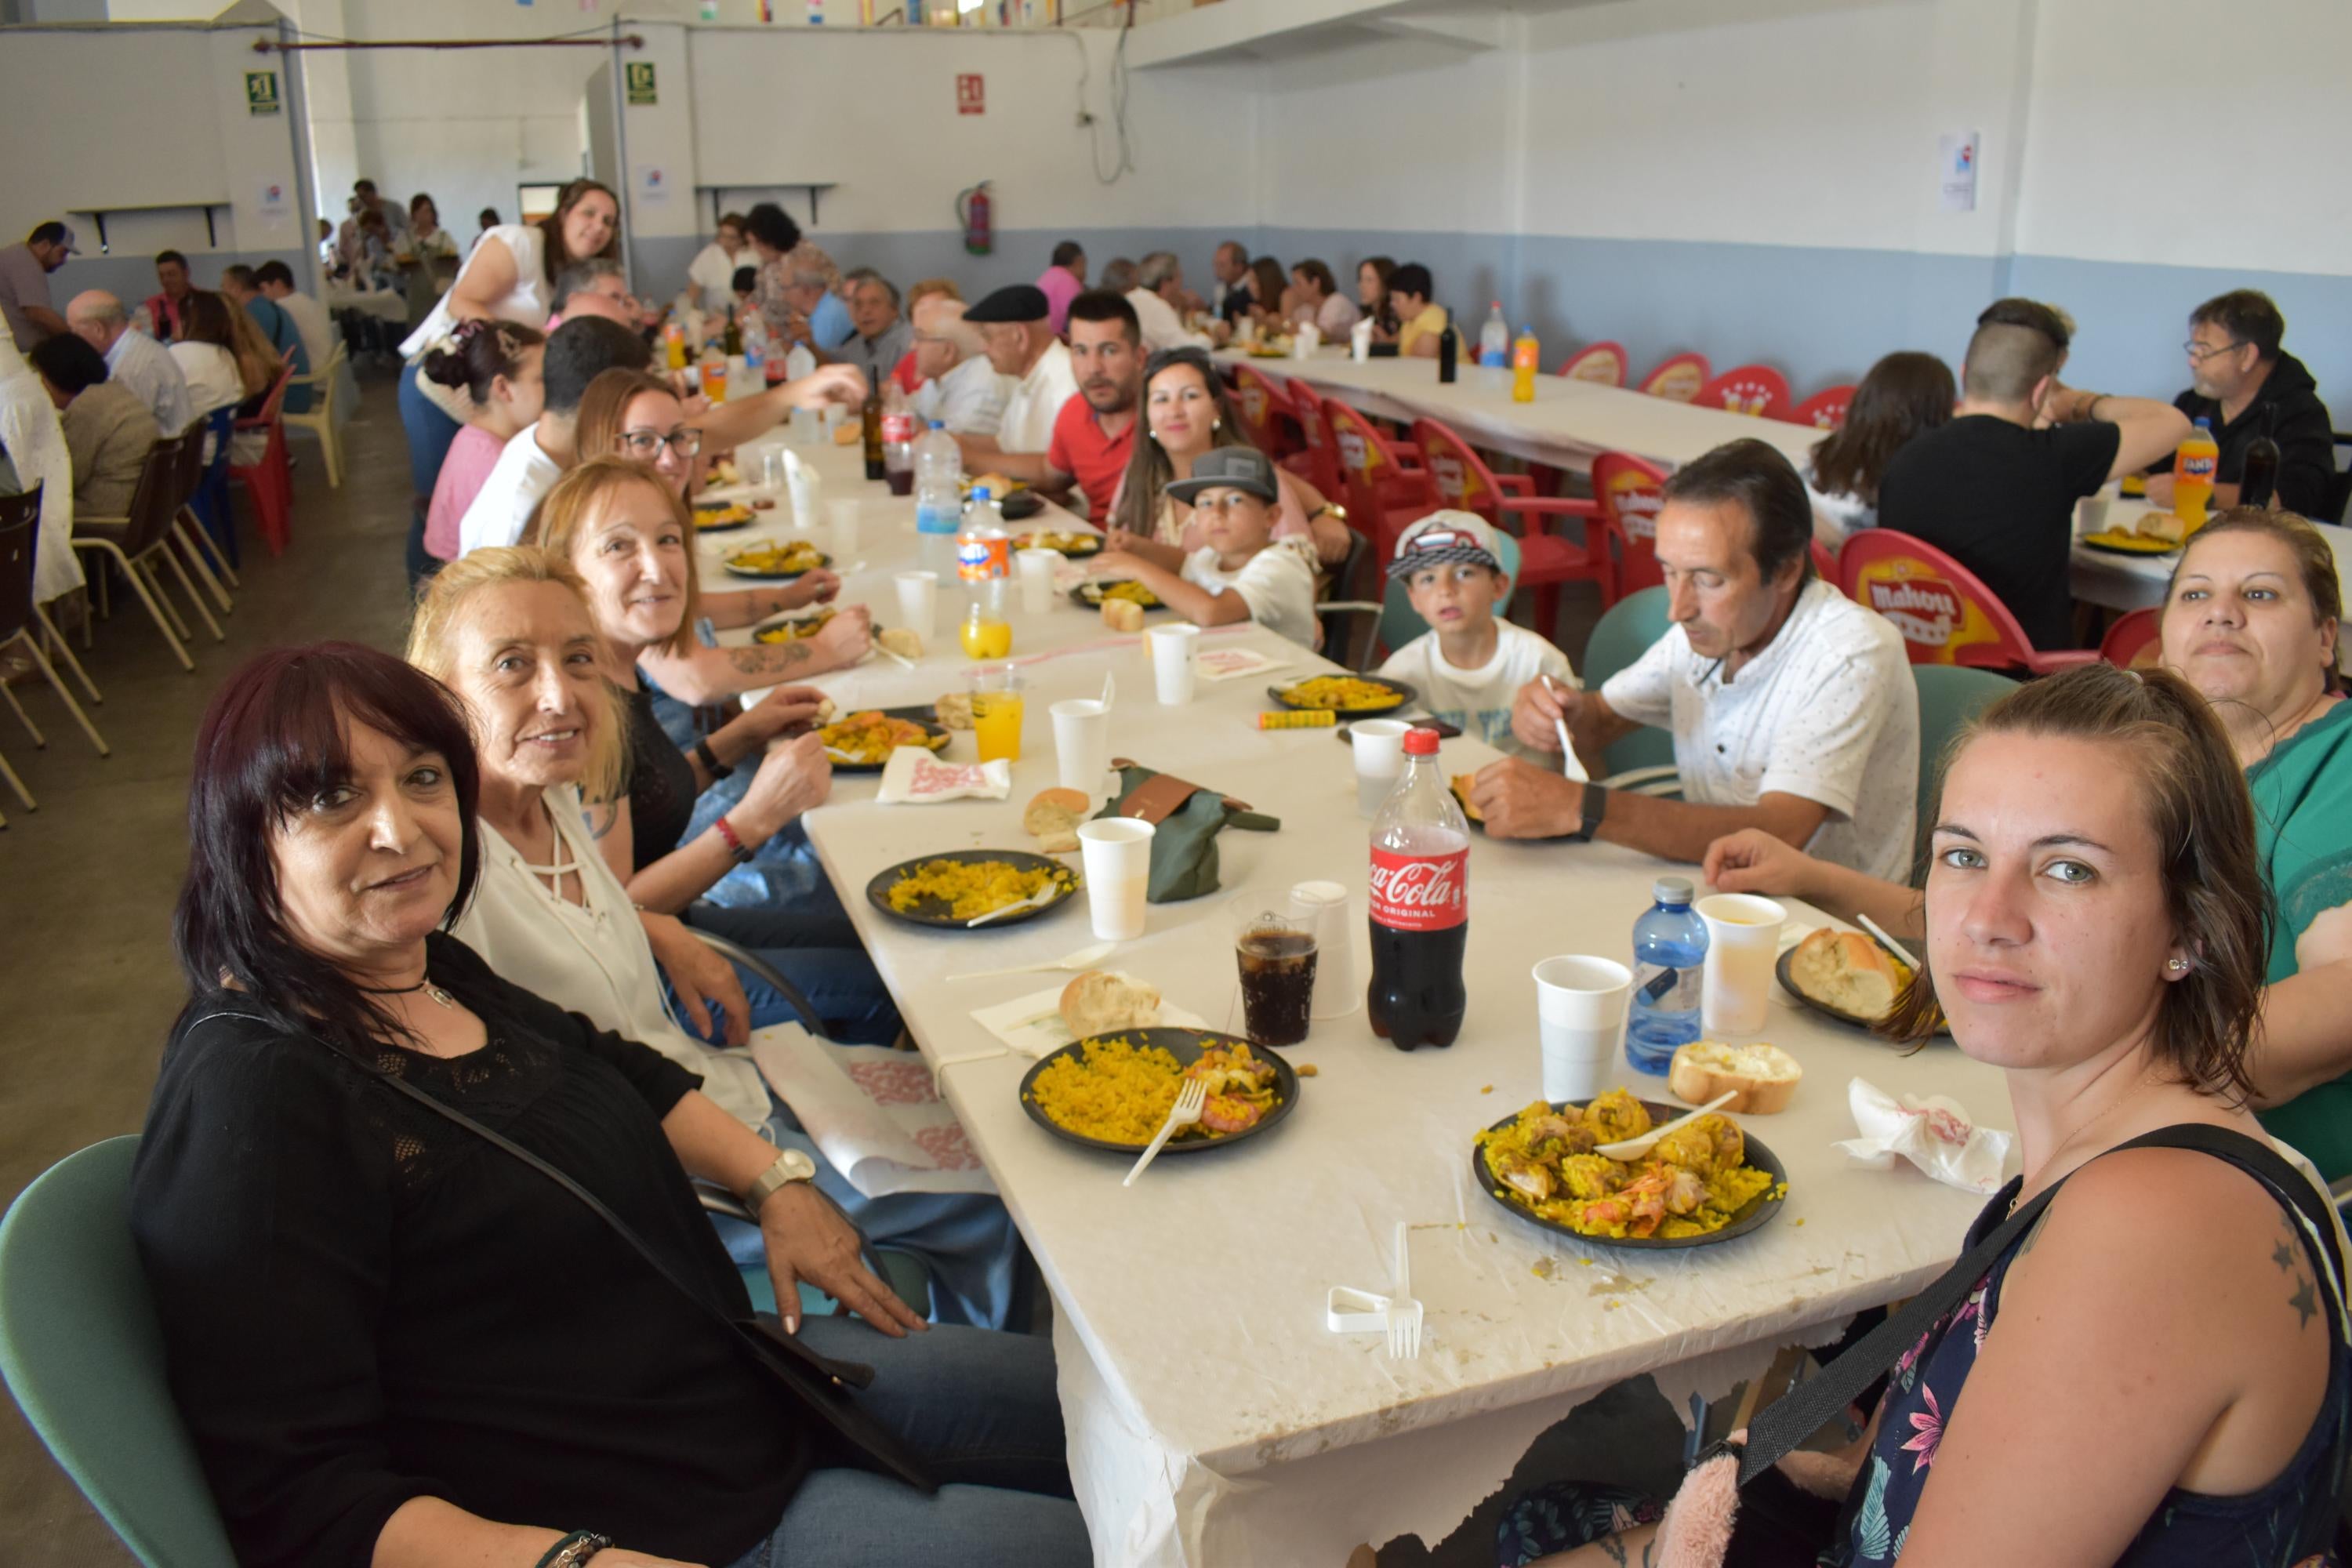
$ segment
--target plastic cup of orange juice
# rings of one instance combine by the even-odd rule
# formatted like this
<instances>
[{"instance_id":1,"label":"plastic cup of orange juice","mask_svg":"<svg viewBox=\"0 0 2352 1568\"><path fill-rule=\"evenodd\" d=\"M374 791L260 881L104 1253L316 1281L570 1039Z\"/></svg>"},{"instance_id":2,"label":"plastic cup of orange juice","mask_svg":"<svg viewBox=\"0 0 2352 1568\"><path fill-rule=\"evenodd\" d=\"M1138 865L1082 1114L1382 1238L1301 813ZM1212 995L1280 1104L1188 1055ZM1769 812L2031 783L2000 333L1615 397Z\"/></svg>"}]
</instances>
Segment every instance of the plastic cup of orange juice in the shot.
<instances>
[{"instance_id":1,"label":"plastic cup of orange juice","mask_svg":"<svg viewBox=\"0 0 2352 1568\"><path fill-rule=\"evenodd\" d=\"M976 666L965 673L971 698L974 736L980 760L984 763L996 760L1019 761L1024 714L1023 679L1016 666L998 663Z\"/></svg>"}]
</instances>

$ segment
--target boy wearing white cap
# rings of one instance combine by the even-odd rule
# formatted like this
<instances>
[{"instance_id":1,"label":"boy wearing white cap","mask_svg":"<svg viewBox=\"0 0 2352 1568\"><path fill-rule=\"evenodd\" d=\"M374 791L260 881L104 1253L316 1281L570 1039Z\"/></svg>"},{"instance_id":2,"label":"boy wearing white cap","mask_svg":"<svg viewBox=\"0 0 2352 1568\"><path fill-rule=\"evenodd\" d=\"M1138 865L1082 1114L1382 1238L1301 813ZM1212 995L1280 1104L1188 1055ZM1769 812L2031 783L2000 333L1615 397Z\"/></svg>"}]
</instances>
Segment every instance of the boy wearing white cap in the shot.
<instances>
[{"instance_id":1,"label":"boy wearing white cap","mask_svg":"<svg viewBox=\"0 0 2352 1568\"><path fill-rule=\"evenodd\" d=\"M1518 688L1544 675L1570 686L1575 678L1563 652L1530 630L1496 616L1496 606L1507 605L1513 584L1502 568L1493 526L1466 510L1440 510L1407 526L1387 571L1390 580L1402 580L1413 610L1433 628L1391 654L1376 674L1413 685L1433 716L1511 755L1529 754L1511 731L1512 700Z\"/></svg>"}]
</instances>

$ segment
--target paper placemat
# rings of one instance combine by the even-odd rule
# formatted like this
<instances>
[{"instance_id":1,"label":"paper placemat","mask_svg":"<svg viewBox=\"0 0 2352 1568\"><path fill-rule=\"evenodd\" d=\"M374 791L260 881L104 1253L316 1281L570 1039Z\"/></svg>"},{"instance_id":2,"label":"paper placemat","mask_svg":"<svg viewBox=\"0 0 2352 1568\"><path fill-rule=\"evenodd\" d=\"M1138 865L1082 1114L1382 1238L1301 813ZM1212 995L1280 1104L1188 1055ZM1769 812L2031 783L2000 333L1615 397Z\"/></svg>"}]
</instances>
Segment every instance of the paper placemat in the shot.
<instances>
[{"instance_id":1,"label":"paper placemat","mask_svg":"<svg viewBox=\"0 0 2352 1568\"><path fill-rule=\"evenodd\" d=\"M1195 674L1203 680L1218 681L1291 668L1292 660L1275 658L1247 647L1212 647L1199 649L1195 654Z\"/></svg>"},{"instance_id":2,"label":"paper placemat","mask_svg":"<svg viewBox=\"0 0 2352 1568\"><path fill-rule=\"evenodd\" d=\"M885 766L877 801L884 805L923 804L969 797L1001 800L1009 797L1011 763L1002 759L982 763L958 763L940 762L927 747L899 746L894 749Z\"/></svg>"},{"instance_id":3,"label":"paper placemat","mask_svg":"<svg viewBox=\"0 0 2352 1568\"><path fill-rule=\"evenodd\" d=\"M960 1122L940 1097L933 1072L919 1056L880 1047L844 1046L820 1040L797 1025L784 1024L753 1032L751 1057L777 1097L789 1106L825 1159L859 1192L871 1199L901 1193L994 1194L996 1188Z\"/></svg>"},{"instance_id":4,"label":"paper placemat","mask_svg":"<svg viewBox=\"0 0 2352 1568\"><path fill-rule=\"evenodd\" d=\"M1066 983L1013 1001L973 1011L971 1016L1014 1053L1038 1059L1076 1039L1060 1016L1059 1002ZM1203 1019L1162 999L1160 1025L1166 1026L1205 1028Z\"/></svg>"}]
</instances>

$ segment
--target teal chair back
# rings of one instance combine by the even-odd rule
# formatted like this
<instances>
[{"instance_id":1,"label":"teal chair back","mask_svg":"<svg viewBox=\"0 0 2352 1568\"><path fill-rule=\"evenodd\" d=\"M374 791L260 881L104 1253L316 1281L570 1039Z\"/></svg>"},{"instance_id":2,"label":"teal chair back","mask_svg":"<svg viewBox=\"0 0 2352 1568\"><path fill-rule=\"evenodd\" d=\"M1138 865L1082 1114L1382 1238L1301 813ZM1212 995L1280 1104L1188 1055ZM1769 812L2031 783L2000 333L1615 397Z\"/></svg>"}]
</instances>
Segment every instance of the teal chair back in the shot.
<instances>
[{"instance_id":1,"label":"teal chair back","mask_svg":"<svg viewBox=\"0 0 2352 1568\"><path fill-rule=\"evenodd\" d=\"M71 1479L140 1562L152 1568L235 1568L235 1559L195 1454L167 1385L162 1337L127 1222L130 1173L139 1139L123 1135L80 1149L34 1180L0 1220L0 1371L28 1422Z\"/></svg>"},{"instance_id":2,"label":"teal chair back","mask_svg":"<svg viewBox=\"0 0 2352 1568\"><path fill-rule=\"evenodd\" d=\"M1667 590L1652 585L1620 599L1604 613L1590 636L1579 672L1586 690L1597 691L1607 679L1633 664L1670 629ZM1639 768L1671 767L1675 763L1672 735L1663 729L1646 727L1613 743L1605 754L1610 777Z\"/></svg>"},{"instance_id":3,"label":"teal chair back","mask_svg":"<svg viewBox=\"0 0 2352 1568\"><path fill-rule=\"evenodd\" d=\"M1911 665L1918 699L1921 753L1917 786L1916 830L1917 842L1924 845L1931 828L1937 792L1937 771L1951 739L1990 704L2018 688L2019 682L1996 671L1949 665Z\"/></svg>"},{"instance_id":4,"label":"teal chair back","mask_svg":"<svg viewBox=\"0 0 2352 1568\"><path fill-rule=\"evenodd\" d=\"M1430 630L1428 624L1412 608L1402 581L1386 579L1386 562L1379 566L1384 584L1378 634L1380 646L1391 653ZM1497 558L1506 575L1517 584L1520 558L1518 542L1511 534L1496 530ZM1498 613L1507 616L1508 605L1504 605Z\"/></svg>"}]
</instances>

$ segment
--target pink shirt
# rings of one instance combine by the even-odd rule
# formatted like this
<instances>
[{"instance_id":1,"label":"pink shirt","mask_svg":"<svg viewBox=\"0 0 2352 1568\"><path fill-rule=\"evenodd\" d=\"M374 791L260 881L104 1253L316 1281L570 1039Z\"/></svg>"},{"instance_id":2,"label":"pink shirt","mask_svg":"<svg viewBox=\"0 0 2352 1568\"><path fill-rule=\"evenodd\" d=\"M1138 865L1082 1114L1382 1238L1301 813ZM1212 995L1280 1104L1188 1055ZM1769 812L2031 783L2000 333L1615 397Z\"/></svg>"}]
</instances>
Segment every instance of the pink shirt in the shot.
<instances>
[{"instance_id":1,"label":"pink shirt","mask_svg":"<svg viewBox=\"0 0 2352 1568\"><path fill-rule=\"evenodd\" d=\"M443 562L455 560L459 552L461 521L498 460L505 443L475 425L467 424L453 440L440 469L429 506L424 540L427 553Z\"/></svg>"},{"instance_id":2,"label":"pink shirt","mask_svg":"<svg viewBox=\"0 0 2352 1568\"><path fill-rule=\"evenodd\" d=\"M1060 266L1049 266L1035 284L1046 297L1049 306L1048 321L1056 335L1066 334L1068 311L1072 301L1085 288L1067 268Z\"/></svg>"}]
</instances>

